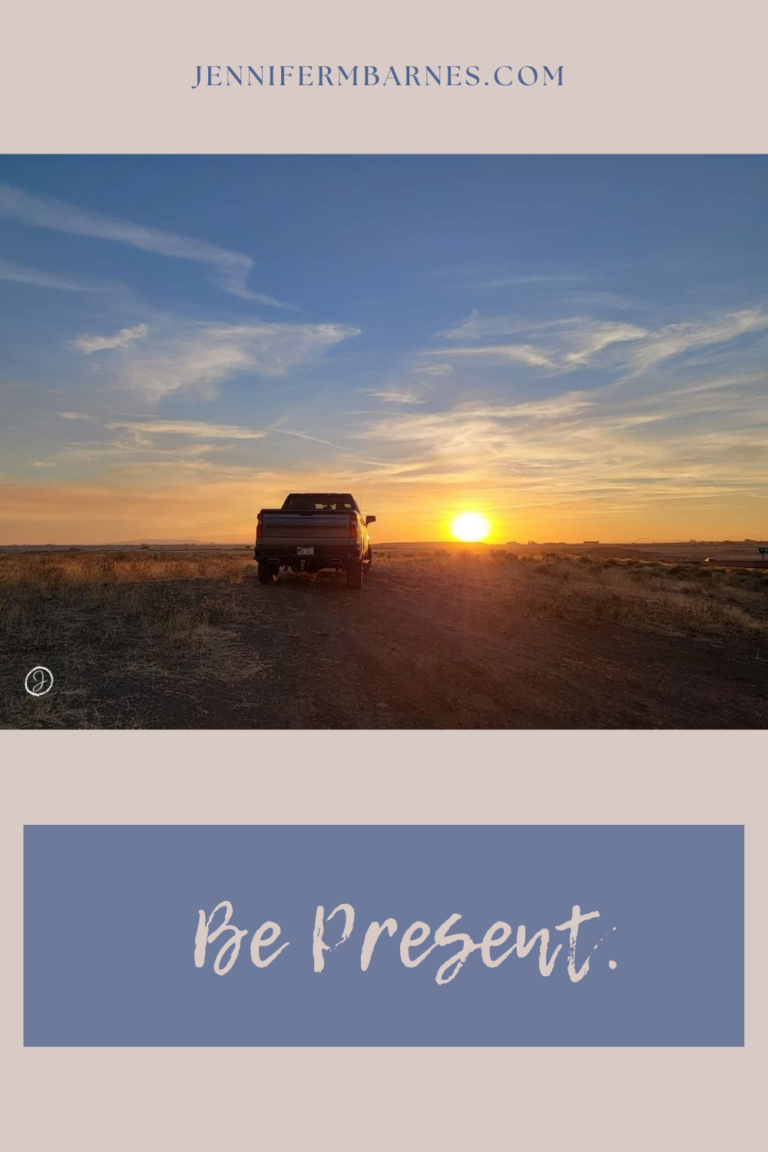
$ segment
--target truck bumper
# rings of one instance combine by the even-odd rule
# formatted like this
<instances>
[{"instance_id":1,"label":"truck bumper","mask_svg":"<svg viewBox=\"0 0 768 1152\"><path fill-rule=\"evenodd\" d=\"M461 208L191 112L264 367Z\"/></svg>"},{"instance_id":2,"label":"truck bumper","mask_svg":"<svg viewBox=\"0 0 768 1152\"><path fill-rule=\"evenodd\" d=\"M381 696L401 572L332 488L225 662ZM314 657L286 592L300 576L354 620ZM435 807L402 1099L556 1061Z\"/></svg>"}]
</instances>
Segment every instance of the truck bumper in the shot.
<instances>
[{"instance_id":1,"label":"truck bumper","mask_svg":"<svg viewBox=\"0 0 768 1152\"><path fill-rule=\"evenodd\" d=\"M327 543L310 545L314 550L311 556L299 555L297 549L305 545L291 546L282 545L275 547L261 543L255 546L254 559L258 562L265 562L279 566L304 567L309 570L327 567L344 567L347 563L362 559L361 544L341 544Z\"/></svg>"}]
</instances>

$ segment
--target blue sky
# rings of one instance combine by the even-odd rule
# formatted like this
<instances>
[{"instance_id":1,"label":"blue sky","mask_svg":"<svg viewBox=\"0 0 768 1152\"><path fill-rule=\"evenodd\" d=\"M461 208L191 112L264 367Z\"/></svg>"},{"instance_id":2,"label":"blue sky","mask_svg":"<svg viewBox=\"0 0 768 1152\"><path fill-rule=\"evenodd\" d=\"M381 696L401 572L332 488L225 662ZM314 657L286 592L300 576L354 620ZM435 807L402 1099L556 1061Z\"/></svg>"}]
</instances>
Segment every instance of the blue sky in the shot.
<instances>
[{"instance_id":1,"label":"blue sky","mask_svg":"<svg viewBox=\"0 0 768 1152\"><path fill-rule=\"evenodd\" d=\"M249 539L256 509L297 488L351 488L378 518L379 539L439 539L455 511L475 508L491 516L496 540L663 539L766 535L766 349L768 345L768 162L762 157L7 157L0 160L0 402L3 406L1 543L152 538Z\"/></svg>"}]
</instances>

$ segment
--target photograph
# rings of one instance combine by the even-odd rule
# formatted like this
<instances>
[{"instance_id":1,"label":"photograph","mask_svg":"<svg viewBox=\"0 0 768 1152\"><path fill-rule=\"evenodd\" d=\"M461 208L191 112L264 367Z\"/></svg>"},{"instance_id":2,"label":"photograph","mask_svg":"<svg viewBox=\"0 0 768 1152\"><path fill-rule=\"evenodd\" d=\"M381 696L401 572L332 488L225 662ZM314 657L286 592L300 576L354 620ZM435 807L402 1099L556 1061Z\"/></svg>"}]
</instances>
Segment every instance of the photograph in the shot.
<instances>
[{"instance_id":1,"label":"photograph","mask_svg":"<svg viewBox=\"0 0 768 1152\"><path fill-rule=\"evenodd\" d=\"M768 724L768 264L768 162L761 155L57 155L0 157L0 727L11 729L760 729Z\"/></svg>"}]
</instances>

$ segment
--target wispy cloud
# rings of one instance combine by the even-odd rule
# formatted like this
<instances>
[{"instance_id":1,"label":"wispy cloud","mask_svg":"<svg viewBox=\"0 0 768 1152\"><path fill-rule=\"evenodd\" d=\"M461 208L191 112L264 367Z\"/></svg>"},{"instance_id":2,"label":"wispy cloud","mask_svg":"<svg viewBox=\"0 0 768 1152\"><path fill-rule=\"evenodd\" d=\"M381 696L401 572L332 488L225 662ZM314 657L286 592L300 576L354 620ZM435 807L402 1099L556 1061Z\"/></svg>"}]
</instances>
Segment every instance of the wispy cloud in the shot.
<instances>
[{"instance_id":1,"label":"wispy cloud","mask_svg":"<svg viewBox=\"0 0 768 1152\"><path fill-rule=\"evenodd\" d=\"M524 401L514 404L478 404L464 401L449 409L437 412L388 415L372 421L358 434L363 438L397 441L417 441L430 443L441 454L452 457L460 450L472 449L475 444L482 453L497 436L507 443L513 425L545 421L559 423L594 407L596 399L581 392L570 392L554 397L537 401Z\"/></svg>"},{"instance_id":2,"label":"wispy cloud","mask_svg":"<svg viewBox=\"0 0 768 1152\"><path fill-rule=\"evenodd\" d=\"M126 348L134 342L147 336L150 328L145 324L138 325L121 329L112 336L82 335L73 341L73 346L80 351L87 355L100 351L122 349Z\"/></svg>"},{"instance_id":3,"label":"wispy cloud","mask_svg":"<svg viewBox=\"0 0 768 1152\"><path fill-rule=\"evenodd\" d=\"M330 447L337 452L341 452L349 458L363 464L374 466L386 466L385 462L367 459L358 455L355 449L315 435L300 431L291 430L277 426L269 429L270 433L274 433ZM337 470L334 466L334 475Z\"/></svg>"},{"instance_id":4,"label":"wispy cloud","mask_svg":"<svg viewBox=\"0 0 768 1152\"><path fill-rule=\"evenodd\" d=\"M516 334L536 328L535 324L518 316L493 315L489 316L483 316L478 309L473 309L467 318L448 329L438 333L439 338L454 341L479 340Z\"/></svg>"},{"instance_id":5,"label":"wispy cloud","mask_svg":"<svg viewBox=\"0 0 768 1152\"><path fill-rule=\"evenodd\" d=\"M517 512L539 508L559 509L559 514L583 516L586 505L625 516L654 502L690 500L706 502L736 494L760 497L766 483L762 447L768 427L768 404L764 379L745 377L737 385L730 379L704 381L655 395L631 390L606 402L603 392L572 392L540 402L498 405L463 402L440 412L404 412L372 418L359 436L380 443L382 451L392 453L388 483L397 487L470 490L501 506L513 505ZM697 435L680 440L680 419L696 421Z\"/></svg>"},{"instance_id":6,"label":"wispy cloud","mask_svg":"<svg viewBox=\"0 0 768 1152\"><path fill-rule=\"evenodd\" d=\"M440 334L444 339L479 341L511 335L526 335L531 342L523 344L479 344L465 348L455 348L453 353L491 356L549 368L574 366L584 363L611 344L640 340L648 335L647 330L636 325L623 322L579 316L570 316L536 321L515 316L483 316L474 309L469 317L452 328ZM440 350L442 355L450 354L445 350Z\"/></svg>"},{"instance_id":7,"label":"wispy cloud","mask_svg":"<svg viewBox=\"0 0 768 1152\"><path fill-rule=\"evenodd\" d=\"M413 372L423 376L436 377L442 377L452 374L453 370L452 365L445 363L436 363L432 364L425 364L416 366L412 370Z\"/></svg>"},{"instance_id":8,"label":"wispy cloud","mask_svg":"<svg viewBox=\"0 0 768 1152\"><path fill-rule=\"evenodd\" d=\"M728 343L742 336L768 328L768 310L761 305L734 312L717 314L704 320L669 324L657 329L651 329L627 322L576 316L542 321L527 321L515 316L482 316L476 310L464 321L441 334L445 340L464 340L477 342L452 347L428 350L423 355L457 358L485 359L499 363L509 362L556 372L567 372L590 365L609 348L613 354L609 364L613 369L639 375L673 358L696 349ZM524 342L484 342L503 335L525 335L528 339Z\"/></svg>"},{"instance_id":9,"label":"wispy cloud","mask_svg":"<svg viewBox=\"0 0 768 1152\"><path fill-rule=\"evenodd\" d=\"M129 434L124 441L75 445L60 457L61 462L105 463L99 483L71 481L7 486L3 493L4 514L14 533L31 524L90 524L93 538L114 539L140 537L152 523L154 535L198 534L204 539L246 538L256 504L276 504L293 488L319 488L327 483L329 463L337 482L352 489L367 508L387 513L387 523L412 524L415 507L430 533L436 509L446 509L472 495L495 519L557 526L557 535L539 538L575 538L586 522L613 525L616 531L637 535L649 515L663 516L662 508L684 508L685 524L700 513L705 519L743 504L744 499L765 501L764 443L768 432L768 395L765 372L733 371L720 375L665 379L663 387L638 388L628 379L620 390L566 391L555 397L492 404L466 399L434 413L418 407L364 414L367 422L348 430L345 438L272 427L266 432L318 444L318 459L303 451L294 459L280 450L276 469L269 470L267 449L260 449L259 469L251 459L229 455L225 437L233 430L248 436L255 431L245 427L153 419L112 421L116 430ZM367 459L361 445L374 446L376 459ZM130 530L117 530L120 522L133 525ZM693 425L696 435L680 433Z\"/></svg>"},{"instance_id":10,"label":"wispy cloud","mask_svg":"<svg viewBox=\"0 0 768 1152\"><path fill-rule=\"evenodd\" d=\"M717 315L704 321L670 324L650 333L628 356L628 366L635 374L639 374L668 360L695 349L726 343L743 336L768 328L768 309L764 306L757 306L734 312Z\"/></svg>"},{"instance_id":11,"label":"wispy cloud","mask_svg":"<svg viewBox=\"0 0 768 1152\"><path fill-rule=\"evenodd\" d=\"M427 397L424 392L389 390L383 390L367 389L366 394L385 403L396 404L423 404L427 402Z\"/></svg>"},{"instance_id":12,"label":"wispy cloud","mask_svg":"<svg viewBox=\"0 0 768 1152\"><path fill-rule=\"evenodd\" d=\"M646 330L635 325L609 321L587 323L582 326L576 325L568 331L568 338L574 345L573 349L564 353L565 365L580 366L587 364L598 354L613 344L621 344L638 342L646 338L648 334Z\"/></svg>"},{"instance_id":13,"label":"wispy cloud","mask_svg":"<svg viewBox=\"0 0 768 1152\"><path fill-rule=\"evenodd\" d=\"M432 350L427 354L459 358L487 359L501 362L516 363L531 367L554 369L556 365L546 352L530 344L489 344L491 345L462 346L445 349Z\"/></svg>"},{"instance_id":14,"label":"wispy cloud","mask_svg":"<svg viewBox=\"0 0 768 1152\"><path fill-rule=\"evenodd\" d=\"M247 284L254 262L250 256L223 248L194 238L182 236L121 218L113 217L48 197L31 193L0 183L0 215L17 219L28 225L61 232L121 243L146 252L200 263L209 268L222 288L232 295L258 303L289 309L294 307L261 292L251 290Z\"/></svg>"},{"instance_id":15,"label":"wispy cloud","mask_svg":"<svg viewBox=\"0 0 768 1152\"><path fill-rule=\"evenodd\" d=\"M161 331L127 350L127 360L121 362L116 371L115 381L119 387L141 393L146 400L153 403L170 393L183 392L207 401L217 397L219 386L226 380L249 373L264 377L279 377L298 367L312 363L322 357L327 350L360 333L358 329L338 324L255 323L246 325L205 324L176 326Z\"/></svg>"},{"instance_id":16,"label":"wispy cloud","mask_svg":"<svg viewBox=\"0 0 768 1152\"><path fill-rule=\"evenodd\" d=\"M488 289L543 284L555 284L579 282L585 281L586 277L582 275L567 273L553 273L549 274L511 275L485 279L474 282L472 287Z\"/></svg>"},{"instance_id":17,"label":"wispy cloud","mask_svg":"<svg viewBox=\"0 0 768 1152\"><path fill-rule=\"evenodd\" d=\"M43 288L71 292L90 292L102 290L104 286L74 277L70 277L0 260L0 280L8 281Z\"/></svg>"},{"instance_id":18,"label":"wispy cloud","mask_svg":"<svg viewBox=\"0 0 768 1152\"><path fill-rule=\"evenodd\" d=\"M262 430L256 430L236 425L216 424L198 421L144 420L142 421L114 421L107 424L108 430L128 430L142 435L151 434L193 437L199 440L221 439L226 440L251 440L264 437L267 433Z\"/></svg>"}]
</instances>

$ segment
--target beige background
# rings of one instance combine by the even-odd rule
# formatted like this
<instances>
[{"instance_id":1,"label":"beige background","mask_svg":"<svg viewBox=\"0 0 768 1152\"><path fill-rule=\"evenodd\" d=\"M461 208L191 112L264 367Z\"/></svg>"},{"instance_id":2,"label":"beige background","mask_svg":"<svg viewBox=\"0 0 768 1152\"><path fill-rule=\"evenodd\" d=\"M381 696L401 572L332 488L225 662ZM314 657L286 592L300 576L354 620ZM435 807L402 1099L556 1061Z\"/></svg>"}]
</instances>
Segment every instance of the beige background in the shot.
<instances>
[{"instance_id":1,"label":"beige background","mask_svg":"<svg viewBox=\"0 0 768 1152\"><path fill-rule=\"evenodd\" d=\"M4 5L2 67L0 71L0 151L281 152L381 151L385 152L764 151L766 146L764 50L768 31L768 8L762 0L634 0L545 0L511 3L507 0L338 0L259 3L249 0L133 0L130 4L89 0ZM197 64L271 64L479 65L486 71L502 64L564 66L564 87L437 89L353 89L191 90Z\"/></svg>"},{"instance_id":2,"label":"beige background","mask_svg":"<svg viewBox=\"0 0 768 1152\"><path fill-rule=\"evenodd\" d=\"M0 1076L5 1098L3 1134L12 1149L208 1149L225 1140L230 1147L414 1149L514 1146L609 1150L757 1148L764 1138L763 1089L768 1023L763 967L768 950L765 898L768 835L765 739L761 733L381 733L320 733L0 733L0 875L5 941L0 953ZM443 823L736 822L747 826L747 1041L745 1049L25 1050L22 1046L22 824L36 822L428 822ZM131 5L46 2L5 7L0 75L0 152L410 151L719 152L766 151L764 54L768 9L754 0L718 5L686 0L505 2L438 0L261 4L239 0L135 0ZM450 64L563 64L565 87L511 89L191 91L195 64ZM700 953L679 962L706 964L706 936L717 924L702 926ZM94 915L82 910L83 963ZM362 744L369 760L364 772L355 765Z\"/></svg>"},{"instance_id":3,"label":"beige background","mask_svg":"<svg viewBox=\"0 0 768 1152\"><path fill-rule=\"evenodd\" d=\"M371 763L364 773L353 764L359 733L93 733L4 733L4 804L0 837L6 943L0 954L1 1081L7 1094L5 1121L14 1149L208 1149L219 1139L240 1147L405 1149L515 1146L607 1150L756 1148L762 1142L767 1021L764 968L768 947L765 890L768 832L764 737L759 733L382 733L366 739ZM22 1049L21 851L23 822L338 823L747 823L747 1037L745 1049ZM718 928L715 907L712 924L702 926L699 950L679 963L707 965L707 935ZM81 909L83 963L99 911Z\"/></svg>"}]
</instances>

